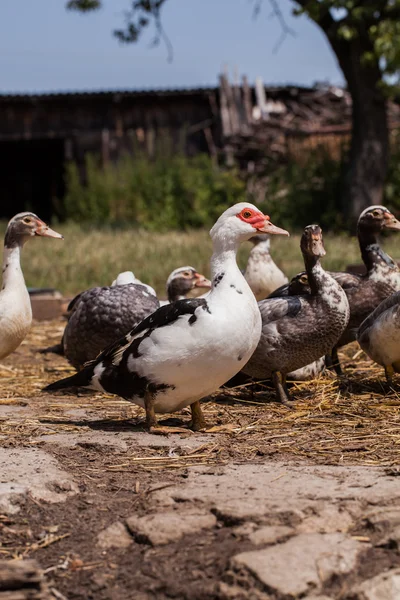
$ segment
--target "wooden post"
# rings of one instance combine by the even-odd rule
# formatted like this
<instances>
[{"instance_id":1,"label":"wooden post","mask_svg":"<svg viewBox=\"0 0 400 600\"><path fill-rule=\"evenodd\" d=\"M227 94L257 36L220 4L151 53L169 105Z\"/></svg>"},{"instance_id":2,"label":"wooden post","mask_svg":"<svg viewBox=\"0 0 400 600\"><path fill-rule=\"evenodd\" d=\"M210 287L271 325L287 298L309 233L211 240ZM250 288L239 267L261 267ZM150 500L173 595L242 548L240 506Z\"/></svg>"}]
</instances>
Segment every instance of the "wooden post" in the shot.
<instances>
[{"instance_id":1,"label":"wooden post","mask_svg":"<svg viewBox=\"0 0 400 600\"><path fill-rule=\"evenodd\" d=\"M222 132L224 137L231 135L232 131L231 130L231 125L229 113L228 100L226 94L225 75L220 75L219 79L220 85L219 84L220 100L220 108L222 127Z\"/></svg>"},{"instance_id":2,"label":"wooden post","mask_svg":"<svg viewBox=\"0 0 400 600\"><path fill-rule=\"evenodd\" d=\"M110 133L108 129L103 129L101 133L101 145L102 163L103 167L105 167L109 161L110 157Z\"/></svg>"},{"instance_id":3,"label":"wooden post","mask_svg":"<svg viewBox=\"0 0 400 600\"><path fill-rule=\"evenodd\" d=\"M213 139L212 132L210 127L206 127L203 131L206 139L209 151L212 161L212 162L215 167L219 164L218 163L217 149Z\"/></svg>"},{"instance_id":4,"label":"wooden post","mask_svg":"<svg viewBox=\"0 0 400 600\"><path fill-rule=\"evenodd\" d=\"M248 82L247 76L243 76L242 80L243 98L244 113L245 115L247 125L250 125L252 122L252 104L251 91Z\"/></svg>"},{"instance_id":5,"label":"wooden post","mask_svg":"<svg viewBox=\"0 0 400 600\"><path fill-rule=\"evenodd\" d=\"M233 134L238 133L240 128L239 123L239 118L236 107L233 91L229 83L228 79L226 75L221 75L221 83L223 87L227 105L229 117L230 127L230 133Z\"/></svg>"},{"instance_id":6,"label":"wooden post","mask_svg":"<svg viewBox=\"0 0 400 600\"><path fill-rule=\"evenodd\" d=\"M266 99L265 88L261 77L257 77L255 83L255 87L257 103L258 106L264 119L268 118L269 115L266 109Z\"/></svg>"}]
</instances>

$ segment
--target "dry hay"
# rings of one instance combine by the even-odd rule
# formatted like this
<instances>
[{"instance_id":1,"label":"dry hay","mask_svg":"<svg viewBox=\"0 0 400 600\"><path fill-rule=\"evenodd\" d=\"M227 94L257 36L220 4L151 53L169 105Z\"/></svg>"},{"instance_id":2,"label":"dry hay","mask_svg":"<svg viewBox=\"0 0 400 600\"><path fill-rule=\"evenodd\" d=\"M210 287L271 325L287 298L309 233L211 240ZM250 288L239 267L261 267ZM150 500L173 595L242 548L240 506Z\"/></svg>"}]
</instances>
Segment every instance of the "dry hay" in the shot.
<instances>
[{"instance_id":1,"label":"dry hay","mask_svg":"<svg viewBox=\"0 0 400 600\"><path fill-rule=\"evenodd\" d=\"M219 391L203 404L205 416L211 427L208 433L213 436L212 440L196 450L186 451L179 446L173 452L170 448L150 447L136 447L123 455L120 461L110 457L103 467L110 471L122 471L140 467L148 470L186 467L194 465L221 464L228 460L243 461L255 461L266 455L324 464L359 465L376 465L388 467L396 475L400 448L400 399L396 387L390 389L384 381L383 370L369 361L356 344L352 344L341 354L347 377L339 380L328 373L311 382L293 384L292 393L296 401L292 411L273 401L274 395L267 383L255 390L248 385ZM41 393L41 388L49 382L69 374L72 370L63 357L38 354L37 349L59 341L63 327L62 321L35 324L29 337L15 354L7 359L0 368L0 445L33 445L51 441L52 434L78 435L83 432L98 429L120 432L143 428L143 410L112 395L90 393L49 395ZM187 408L182 413L171 415L174 424L185 425L191 419ZM186 436L197 435L188 430Z\"/></svg>"}]
</instances>

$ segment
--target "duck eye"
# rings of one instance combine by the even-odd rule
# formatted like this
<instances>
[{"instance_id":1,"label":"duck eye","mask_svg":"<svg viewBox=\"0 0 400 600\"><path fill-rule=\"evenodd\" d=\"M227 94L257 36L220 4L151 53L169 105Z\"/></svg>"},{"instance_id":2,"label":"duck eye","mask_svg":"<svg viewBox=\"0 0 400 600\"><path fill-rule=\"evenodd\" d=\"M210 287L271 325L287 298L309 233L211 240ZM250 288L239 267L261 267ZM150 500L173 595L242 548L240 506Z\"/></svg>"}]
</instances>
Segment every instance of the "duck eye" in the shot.
<instances>
[{"instance_id":1,"label":"duck eye","mask_svg":"<svg viewBox=\"0 0 400 600\"><path fill-rule=\"evenodd\" d=\"M190 275L191 274L187 271L186 270L183 274L184 277L189 277Z\"/></svg>"},{"instance_id":2,"label":"duck eye","mask_svg":"<svg viewBox=\"0 0 400 600\"><path fill-rule=\"evenodd\" d=\"M31 217L25 217L23 220L24 223L29 224L33 221L32 220Z\"/></svg>"},{"instance_id":3,"label":"duck eye","mask_svg":"<svg viewBox=\"0 0 400 600\"><path fill-rule=\"evenodd\" d=\"M373 214L374 217L379 217L380 215L380 211L378 210L374 210L372 214Z\"/></svg>"},{"instance_id":4,"label":"duck eye","mask_svg":"<svg viewBox=\"0 0 400 600\"><path fill-rule=\"evenodd\" d=\"M249 218L252 216L252 212L251 211L247 209L242 212L242 215L243 217L248 219Z\"/></svg>"}]
</instances>

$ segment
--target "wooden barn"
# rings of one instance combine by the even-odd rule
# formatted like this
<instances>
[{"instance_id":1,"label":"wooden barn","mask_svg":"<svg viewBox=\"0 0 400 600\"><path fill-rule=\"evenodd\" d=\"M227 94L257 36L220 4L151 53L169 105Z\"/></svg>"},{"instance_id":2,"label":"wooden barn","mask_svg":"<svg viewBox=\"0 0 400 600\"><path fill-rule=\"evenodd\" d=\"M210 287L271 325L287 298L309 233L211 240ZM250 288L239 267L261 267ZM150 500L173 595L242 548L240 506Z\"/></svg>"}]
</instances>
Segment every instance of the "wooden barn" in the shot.
<instances>
[{"instance_id":1,"label":"wooden barn","mask_svg":"<svg viewBox=\"0 0 400 600\"><path fill-rule=\"evenodd\" d=\"M133 161L137 147L152 157L160 140L168 140L172 151L180 150L189 155L207 151L218 163L237 164L245 171L265 171L266 166L284 160L303 160L306 153L322 144L335 158L339 158L343 144L349 143L351 102L348 92L340 88L330 87L299 88L294 86L266 87L259 79L253 88L249 86L246 78L233 86L223 74L218 86L206 88L160 90L77 92L42 94L0 94L0 155L2 175L0 218L7 218L21 210L35 210L45 219L50 219L65 193L64 162L72 160L81 166L84 177L84 159L86 152L96 153L104 163L116 160L124 152L131 152Z\"/></svg>"},{"instance_id":2,"label":"wooden barn","mask_svg":"<svg viewBox=\"0 0 400 600\"><path fill-rule=\"evenodd\" d=\"M0 218L7 218L21 210L36 210L44 218L51 218L55 198L62 198L65 192L63 174L65 161L72 160L83 165L85 152L99 153L104 161L116 159L122 151L133 151L134 142L142 144L150 155L154 152L155 139L161 135L168 136L176 146L183 144L183 150L190 154L209 151L207 139L219 137L215 88L195 89L155 91L119 91L72 93L0 95L0 159L2 167L2 199L0 207Z\"/></svg>"}]
</instances>

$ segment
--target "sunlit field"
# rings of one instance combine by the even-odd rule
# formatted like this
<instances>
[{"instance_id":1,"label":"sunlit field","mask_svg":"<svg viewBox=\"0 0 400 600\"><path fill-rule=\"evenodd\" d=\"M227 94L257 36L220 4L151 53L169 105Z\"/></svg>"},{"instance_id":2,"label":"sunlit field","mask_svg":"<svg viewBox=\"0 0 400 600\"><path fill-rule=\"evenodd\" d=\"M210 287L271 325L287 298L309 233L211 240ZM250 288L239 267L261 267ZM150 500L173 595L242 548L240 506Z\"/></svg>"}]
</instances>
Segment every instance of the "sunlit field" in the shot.
<instances>
[{"instance_id":1,"label":"sunlit field","mask_svg":"<svg viewBox=\"0 0 400 600\"><path fill-rule=\"evenodd\" d=\"M64 241L38 238L30 242L25 246L22 257L22 263L27 285L33 287L50 287L59 289L64 295L70 295L96 285L109 285L120 271L132 270L138 278L153 286L161 296L165 295L165 282L169 273L178 266L191 265L209 276L209 262L211 254L211 242L207 231L201 230L182 232L156 233L137 229L113 230L90 230L75 224L60 224L55 228L66 237ZM357 240L347 236L335 236L327 234L325 238L326 256L323 260L323 264L326 268L334 270L345 269L349 263L361 263ZM296 233L289 238L278 236L273 238L271 253L275 261L289 277L304 269L299 248L300 234ZM395 233L385 238L383 245L387 252L394 258L400 257L400 240ZM245 243L239 252L239 262L241 269L245 266L251 243ZM4 235L5 223L1 223L1 235Z\"/></svg>"}]
</instances>

